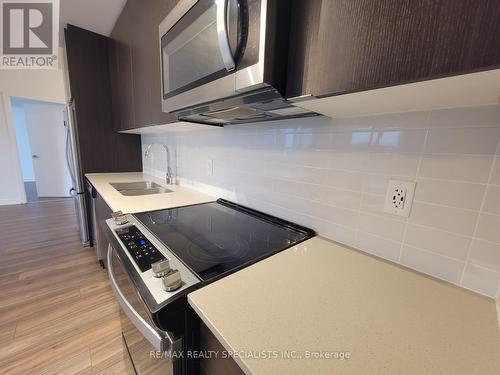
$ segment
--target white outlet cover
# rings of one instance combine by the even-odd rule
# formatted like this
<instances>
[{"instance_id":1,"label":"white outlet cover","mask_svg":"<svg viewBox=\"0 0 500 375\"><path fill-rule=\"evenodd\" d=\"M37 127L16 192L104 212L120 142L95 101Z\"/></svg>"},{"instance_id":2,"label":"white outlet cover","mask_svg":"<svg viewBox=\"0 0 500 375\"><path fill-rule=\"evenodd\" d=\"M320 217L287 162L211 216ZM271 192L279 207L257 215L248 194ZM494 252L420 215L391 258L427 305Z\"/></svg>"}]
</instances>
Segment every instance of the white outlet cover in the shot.
<instances>
[{"instance_id":1,"label":"white outlet cover","mask_svg":"<svg viewBox=\"0 0 500 375\"><path fill-rule=\"evenodd\" d=\"M405 217L409 217L411 210L411 206L412 206L416 183L411 181L389 180L388 184L387 189L386 197L384 207L384 212L396 215Z\"/></svg>"}]
</instances>

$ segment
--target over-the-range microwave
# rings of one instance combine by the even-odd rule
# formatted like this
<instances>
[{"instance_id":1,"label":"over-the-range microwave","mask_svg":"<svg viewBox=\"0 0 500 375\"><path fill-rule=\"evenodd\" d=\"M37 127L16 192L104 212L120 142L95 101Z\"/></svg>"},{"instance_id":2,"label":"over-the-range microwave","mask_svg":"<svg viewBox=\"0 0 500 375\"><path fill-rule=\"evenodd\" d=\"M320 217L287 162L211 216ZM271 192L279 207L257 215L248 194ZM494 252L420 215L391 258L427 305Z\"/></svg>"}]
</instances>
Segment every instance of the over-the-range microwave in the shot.
<instances>
[{"instance_id":1,"label":"over-the-range microwave","mask_svg":"<svg viewBox=\"0 0 500 375\"><path fill-rule=\"evenodd\" d=\"M290 2L281 0L181 0L159 25L162 90L162 111L174 113L179 120L216 125L235 124L298 117L314 116L318 114L294 106L284 99L286 86L286 69L288 57Z\"/></svg>"}]
</instances>

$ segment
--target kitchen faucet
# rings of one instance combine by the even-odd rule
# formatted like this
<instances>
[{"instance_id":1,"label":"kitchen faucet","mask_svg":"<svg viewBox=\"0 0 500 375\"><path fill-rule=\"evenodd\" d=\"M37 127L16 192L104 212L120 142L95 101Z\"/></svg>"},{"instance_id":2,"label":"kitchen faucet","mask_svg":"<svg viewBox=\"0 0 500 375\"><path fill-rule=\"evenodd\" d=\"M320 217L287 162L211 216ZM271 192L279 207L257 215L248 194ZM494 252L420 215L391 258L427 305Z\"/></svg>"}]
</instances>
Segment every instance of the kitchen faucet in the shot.
<instances>
[{"instance_id":1,"label":"kitchen faucet","mask_svg":"<svg viewBox=\"0 0 500 375\"><path fill-rule=\"evenodd\" d=\"M175 177L172 172L171 165L171 161L169 148L164 144L158 143L153 143L148 145L145 152L145 156L146 158L150 156L151 152L151 148L156 144L161 146L165 149L166 153L166 166L167 170L166 173L165 178L167 185L173 185L175 182Z\"/></svg>"}]
</instances>

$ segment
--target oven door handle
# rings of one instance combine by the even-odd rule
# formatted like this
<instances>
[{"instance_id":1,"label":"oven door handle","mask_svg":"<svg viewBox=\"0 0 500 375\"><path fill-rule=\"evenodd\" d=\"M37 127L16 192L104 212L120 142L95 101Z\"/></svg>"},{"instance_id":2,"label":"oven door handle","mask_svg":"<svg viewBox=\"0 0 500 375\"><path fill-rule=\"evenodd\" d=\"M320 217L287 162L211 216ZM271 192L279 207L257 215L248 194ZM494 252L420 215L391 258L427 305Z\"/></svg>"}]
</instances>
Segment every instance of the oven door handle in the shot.
<instances>
[{"instance_id":1,"label":"oven door handle","mask_svg":"<svg viewBox=\"0 0 500 375\"><path fill-rule=\"evenodd\" d=\"M110 245L108 245L107 262L108 260L108 273L112 288L122 309L138 331L146 338L157 351L162 352L170 353L181 350L182 343L182 339L177 339L173 337L171 333L157 329L156 329L146 322L143 318L133 307L126 298L120 289L116 280L112 259L114 248Z\"/></svg>"},{"instance_id":2,"label":"oven door handle","mask_svg":"<svg viewBox=\"0 0 500 375\"><path fill-rule=\"evenodd\" d=\"M228 0L216 0L216 4L217 12L216 21L217 33L219 48L225 67L228 72L235 70L235 63L233 55L230 47L228 31L227 24L227 18Z\"/></svg>"}]
</instances>

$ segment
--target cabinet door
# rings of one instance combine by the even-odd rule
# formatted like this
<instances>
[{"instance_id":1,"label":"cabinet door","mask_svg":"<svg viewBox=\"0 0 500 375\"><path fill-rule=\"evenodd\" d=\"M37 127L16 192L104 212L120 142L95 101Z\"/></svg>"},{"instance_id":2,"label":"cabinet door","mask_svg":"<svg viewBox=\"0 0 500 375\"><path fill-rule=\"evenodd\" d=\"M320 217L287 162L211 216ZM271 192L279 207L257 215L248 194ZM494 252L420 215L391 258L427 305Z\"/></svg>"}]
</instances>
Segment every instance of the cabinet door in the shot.
<instances>
[{"instance_id":1,"label":"cabinet door","mask_svg":"<svg viewBox=\"0 0 500 375\"><path fill-rule=\"evenodd\" d=\"M200 374L203 375L217 374L234 375L243 375L244 373L242 369L237 364L233 358L229 357L222 357L225 350L223 346L206 325L201 321L199 325L200 331L200 351L206 353L219 353L219 358L212 357L208 356L205 358L200 359Z\"/></svg>"},{"instance_id":2,"label":"cabinet door","mask_svg":"<svg viewBox=\"0 0 500 375\"><path fill-rule=\"evenodd\" d=\"M127 34L127 40L125 41L130 47L132 62L133 92L134 96L135 122L136 127L144 127L152 124L152 116L150 108L151 96L151 91L150 87L151 79L151 66L150 36L147 31L150 21L149 16L151 12L151 1L129 0L126 4L124 11L126 14L126 22L125 26Z\"/></svg>"},{"instance_id":3,"label":"cabinet door","mask_svg":"<svg viewBox=\"0 0 500 375\"><path fill-rule=\"evenodd\" d=\"M144 43L144 28L146 23L145 14L138 1L130 0L126 4L116 23L111 35L115 51L114 57L116 61L113 66L117 73L118 84L113 86L112 95L120 105L116 105L119 114L115 117L119 118L117 130L125 130L151 125L151 114L149 108L150 95L148 85L149 85L146 50ZM149 2L143 2L144 8L148 7Z\"/></svg>"},{"instance_id":4,"label":"cabinet door","mask_svg":"<svg viewBox=\"0 0 500 375\"><path fill-rule=\"evenodd\" d=\"M82 172L87 173L134 171L142 171L141 143L139 136L126 134L115 134L113 127L113 122L111 86L109 62L109 39L104 36L70 25L65 30L69 77L72 97L74 97L76 110L76 127Z\"/></svg>"},{"instance_id":5,"label":"cabinet door","mask_svg":"<svg viewBox=\"0 0 500 375\"><path fill-rule=\"evenodd\" d=\"M317 62L316 52L317 48L317 38L319 29L322 0L310 0L306 1L298 0L292 0L291 9L289 52L289 58L287 72L286 96L289 98L312 94L314 81L313 71Z\"/></svg>"},{"instance_id":6,"label":"cabinet door","mask_svg":"<svg viewBox=\"0 0 500 375\"><path fill-rule=\"evenodd\" d=\"M161 109L161 86L159 34L159 24L168 14L176 4L178 0L150 0L147 2L140 0L128 0L131 9L136 9L133 28L134 28L135 41L133 43L133 65L134 89L136 94L137 122L138 126L145 126L163 124L176 121L175 116L167 113L163 113Z\"/></svg>"},{"instance_id":7,"label":"cabinet door","mask_svg":"<svg viewBox=\"0 0 500 375\"><path fill-rule=\"evenodd\" d=\"M129 45L110 39L109 48L110 74L113 121L113 126L116 131L125 130L135 128L134 95L132 69L132 59Z\"/></svg>"},{"instance_id":8,"label":"cabinet door","mask_svg":"<svg viewBox=\"0 0 500 375\"><path fill-rule=\"evenodd\" d=\"M120 107L119 88L120 84L118 60L117 51L117 43L110 39L108 45L108 50L109 72L110 80L111 102L111 108L113 123L113 129L117 131L122 130L122 116L120 112Z\"/></svg>"},{"instance_id":9,"label":"cabinet door","mask_svg":"<svg viewBox=\"0 0 500 375\"><path fill-rule=\"evenodd\" d=\"M500 67L500 3L496 0L377 0L322 0L320 6L313 0L309 7L302 5L308 11L301 19L302 28L296 28L292 33L300 33L295 38L303 41L303 64L305 77L294 76L295 84L290 87L289 96L312 94L316 96L334 95L476 71ZM317 20L315 31L303 28L311 18ZM292 63L301 66L300 60Z\"/></svg>"},{"instance_id":10,"label":"cabinet door","mask_svg":"<svg viewBox=\"0 0 500 375\"><path fill-rule=\"evenodd\" d=\"M122 125L119 130L143 127L158 124L163 124L177 121L174 116L161 111L160 67L159 42L158 28L160 23L178 1L152 0L146 2L139 0L128 0L112 32L111 37L118 45L117 61L116 65L120 67L120 82L125 79L126 83L122 89L123 93L113 95L120 96L128 96L121 101L128 103L123 109L119 110L120 116L124 116L123 110L133 112L125 115L127 119L126 124Z\"/></svg>"}]
</instances>

